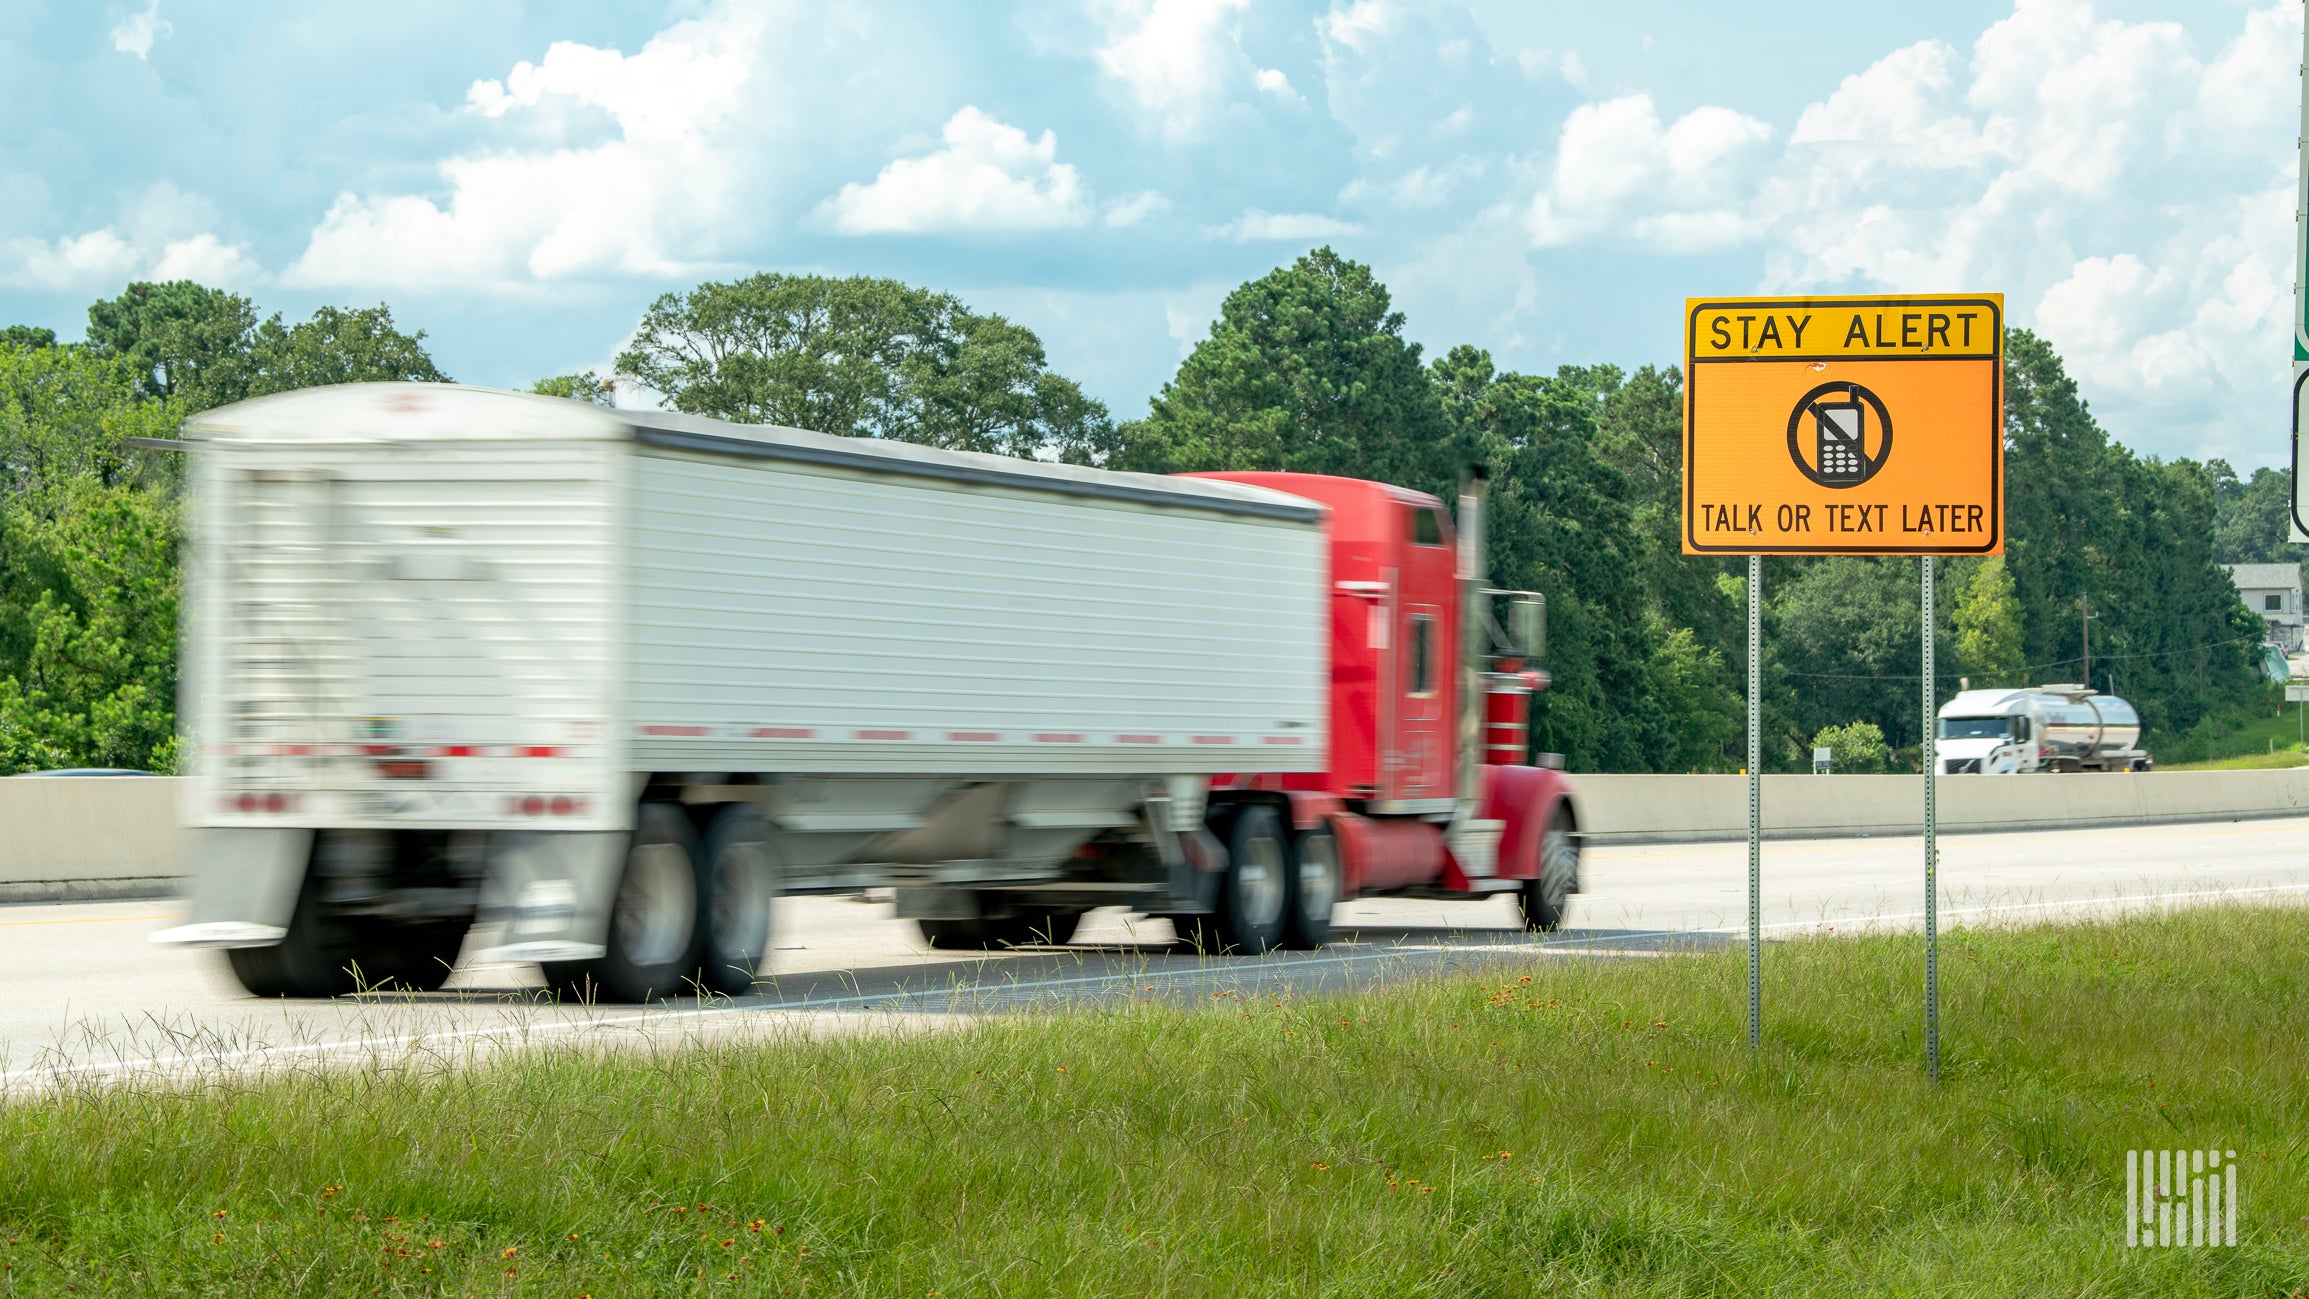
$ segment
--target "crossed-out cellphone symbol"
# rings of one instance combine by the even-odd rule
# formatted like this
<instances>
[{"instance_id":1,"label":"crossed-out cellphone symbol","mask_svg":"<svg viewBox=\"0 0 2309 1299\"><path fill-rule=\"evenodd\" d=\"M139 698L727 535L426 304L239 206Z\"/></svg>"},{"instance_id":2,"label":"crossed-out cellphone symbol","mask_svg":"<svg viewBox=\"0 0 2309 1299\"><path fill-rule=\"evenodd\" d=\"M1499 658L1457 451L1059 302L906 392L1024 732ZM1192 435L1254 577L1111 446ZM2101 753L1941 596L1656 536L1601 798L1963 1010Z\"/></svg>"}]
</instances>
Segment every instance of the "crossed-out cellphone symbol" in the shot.
<instances>
[{"instance_id":1,"label":"crossed-out cellphone symbol","mask_svg":"<svg viewBox=\"0 0 2309 1299\"><path fill-rule=\"evenodd\" d=\"M1819 485L1838 488L1855 486L1871 478L1884 464L1891 451L1892 425L1887 407L1877 394L1854 382L1835 382L1818 386L1802 396L1791 415L1788 430L1788 452L1798 471ZM1811 457L1804 456L1805 423L1810 423ZM1873 431L1878 450L1872 458L1866 447Z\"/></svg>"}]
</instances>

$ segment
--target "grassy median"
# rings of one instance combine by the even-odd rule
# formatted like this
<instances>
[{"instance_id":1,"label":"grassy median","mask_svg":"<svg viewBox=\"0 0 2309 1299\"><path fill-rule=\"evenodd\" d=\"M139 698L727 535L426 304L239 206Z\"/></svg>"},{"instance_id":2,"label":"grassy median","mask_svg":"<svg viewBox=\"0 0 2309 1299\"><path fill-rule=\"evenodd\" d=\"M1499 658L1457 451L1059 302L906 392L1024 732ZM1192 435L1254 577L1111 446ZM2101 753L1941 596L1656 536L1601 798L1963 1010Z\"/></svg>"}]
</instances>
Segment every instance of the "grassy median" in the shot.
<instances>
[{"instance_id":1,"label":"grassy median","mask_svg":"<svg viewBox=\"0 0 2309 1299\"><path fill-rule=\"evenodd\" d=\"M1944 942L1945 1076L1937 1094L1921 1078L1921 943L1913 936L1806 939L1767 952L1767 1049L1753 1066L1744 1047L1744 958L1738 952L1649 959L1548 958L1322 999L1147 1006L983 1021L947 1032L710 1044L620 1055L545 1048L461 1068L360 1068L265 1080L93 1085L0 1105L0 1294L1109 1295L1929 1294L2298 1295L2309 1278L2309 911L2240 907L2093 925L1953 933ZM2241 1164L2242 1249L2126 1250L2121 1225L2126 1150L2234 1148Z\"/></svg>"}]
</instances>

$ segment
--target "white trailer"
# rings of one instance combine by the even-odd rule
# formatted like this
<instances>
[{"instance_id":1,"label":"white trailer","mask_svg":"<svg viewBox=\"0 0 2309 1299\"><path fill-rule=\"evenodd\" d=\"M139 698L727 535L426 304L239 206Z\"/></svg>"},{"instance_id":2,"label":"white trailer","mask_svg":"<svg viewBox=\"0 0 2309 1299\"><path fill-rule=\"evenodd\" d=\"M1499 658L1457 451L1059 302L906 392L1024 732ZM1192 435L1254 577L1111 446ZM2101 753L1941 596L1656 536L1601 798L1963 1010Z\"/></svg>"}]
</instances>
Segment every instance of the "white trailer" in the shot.
<instances>
[{"instance_id":1,"label":"white trailer","mask_svg":"<svg viewBox=\"0 0 2309 1299\"><path fill-rule=\"evenodd\" d=\"M303 996L345 990L351 977L437 987L475 919L502 928L486 959L542 961L554 986L622 1000L665 995L690 978L743 991L764 962L776 894L891 884L932 936L981 942L1059 925L1104 900L1185 917L1212 911L1219 852L1201 827L1210 776L1302 771L1325 750L1330 610L1323 506L1251 484L1118 473L453 386L389 384L304 390L205 412L186 426L198 449L187 575L183 715L193 763L184 815L196 830L191 916L155 941L227 948L252 991Z\"/></svg>"},{"instance_id":2,"label":"white trailer","mask_svg":"<svg viewBox=\"0 0 2309 1299\"><path fill-rule=\"evenodd\" d=\"M2027 689L1963 690L1939 709L1938 757L1946 774L2021 774L2038 772L2147 771L2153 764L2149 755L2137 747L2141 729L2137 712L2122 698L2093 692L2086 686L2058 684Z\"/></svg>"}]
</instances>

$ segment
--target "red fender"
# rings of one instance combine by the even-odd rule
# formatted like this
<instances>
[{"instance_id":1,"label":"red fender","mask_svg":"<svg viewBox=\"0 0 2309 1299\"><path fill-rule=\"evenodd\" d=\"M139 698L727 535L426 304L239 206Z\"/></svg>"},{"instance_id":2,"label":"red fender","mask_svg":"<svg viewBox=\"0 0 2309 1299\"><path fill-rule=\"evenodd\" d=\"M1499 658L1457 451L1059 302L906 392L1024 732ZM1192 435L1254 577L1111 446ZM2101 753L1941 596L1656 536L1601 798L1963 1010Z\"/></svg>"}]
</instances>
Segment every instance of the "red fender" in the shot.
<instances>
[{"instance_id":1,"label":"red fender","mask_svg":"<svg viewBox=\"0 0 2309 1299\"><path fill-rule=\"evenodd\" d=\"M1576 826L1576 810L1571 783L1561 771L1518 765L1486 765L1480 768L1482 775L1481 818L1503 821L1504 828L1498 851L1498 877L1508 879L1535 879L1540 873L1542 837L1561 807L1572 807Z\"/></svg>"}]
</instances>

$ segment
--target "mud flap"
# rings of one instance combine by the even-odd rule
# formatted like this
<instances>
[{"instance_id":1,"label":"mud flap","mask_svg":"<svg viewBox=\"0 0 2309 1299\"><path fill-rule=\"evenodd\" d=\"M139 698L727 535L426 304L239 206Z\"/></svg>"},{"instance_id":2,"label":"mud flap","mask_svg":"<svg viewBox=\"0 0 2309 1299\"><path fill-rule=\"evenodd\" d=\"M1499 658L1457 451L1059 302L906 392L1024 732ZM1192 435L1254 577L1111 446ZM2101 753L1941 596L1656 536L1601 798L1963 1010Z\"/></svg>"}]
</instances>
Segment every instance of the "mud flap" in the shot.
<instances>
[{"instance_id":1,"label":"mud flap","mask_svg":"<svg viewBox=\"0 0 2309 1299\"><path fill-rule=\"evenodd\" d=\"M491 835L479 921L504 925L497 944L477 952L473 959L484 962L592 960L605 954L609 920L629 837L626 832L511 832Z\"/></svg>"},{"instance_id":2,"label":"mud flap","mask_svg":"<svg viewBox=\"0 0 2309 1299\"><path fill-rule=\"evenodd\" d=\"M311 855L314 831L306 828L206 828L193 831L188 874L191 897L187 923L154 933L150 939L154 944L198 948L266 947L279 943L286 934Z\"/></svg>"}]
</instances>

